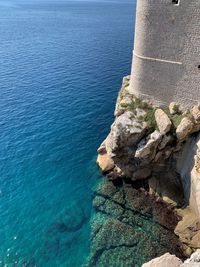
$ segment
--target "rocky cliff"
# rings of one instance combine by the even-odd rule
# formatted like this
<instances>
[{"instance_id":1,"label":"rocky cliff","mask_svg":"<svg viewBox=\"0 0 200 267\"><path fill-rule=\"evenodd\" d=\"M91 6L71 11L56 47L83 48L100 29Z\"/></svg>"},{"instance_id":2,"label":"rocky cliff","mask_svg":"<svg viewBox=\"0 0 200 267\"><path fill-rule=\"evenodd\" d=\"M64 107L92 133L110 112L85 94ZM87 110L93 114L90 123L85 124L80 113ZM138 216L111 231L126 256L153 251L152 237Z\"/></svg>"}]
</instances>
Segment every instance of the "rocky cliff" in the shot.
<instances>
[{"instance_id":1,"label":"rocky cliff","mask_svg":"<svg viewBox=\"0 0 200 267\"><path fill-rule=\"evenodd\" d=\"M107 175L109 182L115 184L120 182L123 186L123 195L121 198L125 203L118 203L119 199L116 195L113 202L113 195L104 195L97 193L94 200L94 205L97 210L105 214L110 213L118 213L122 204L124 210L121 215L114 215L118 222L124 223L124 214L126 214L126 202L127 194L131 194L131 205L140 198L141 210L137 205L137 211L144 213L145 206L151 210L150 215L151 220L156 221L153 210L154 210L150 203L163 202L167 204L161 208L167 210L173 208L174 218L178 218L177 222L169 227L170 223L166 226L163 222L165 221L167 216L162 217L158 220L160 225L166 227L174 232L182 243L181 251L182 255L190 255L195 249L200 248L200 225L199 221L200 215L200 136L200 106L195 106L190 110L183 112L176 103L172 103L167 107L159 107L155 106L150 102L145 102L131 94L129 88L129 75L123 79L123 83L117 101L115 111L115 119L111 127L110 132L99 148L97 162L103 172ZM125 184L131 185L133 191L127 193ZM135 193L136 188L140 190L140 193ZM146 193L147 199L141 196ZM161 251L154 254L161 255ZM147 253L146 258L151 254ZM128 244L129 248L132 246Z\"/></svg>"}]
</instances>

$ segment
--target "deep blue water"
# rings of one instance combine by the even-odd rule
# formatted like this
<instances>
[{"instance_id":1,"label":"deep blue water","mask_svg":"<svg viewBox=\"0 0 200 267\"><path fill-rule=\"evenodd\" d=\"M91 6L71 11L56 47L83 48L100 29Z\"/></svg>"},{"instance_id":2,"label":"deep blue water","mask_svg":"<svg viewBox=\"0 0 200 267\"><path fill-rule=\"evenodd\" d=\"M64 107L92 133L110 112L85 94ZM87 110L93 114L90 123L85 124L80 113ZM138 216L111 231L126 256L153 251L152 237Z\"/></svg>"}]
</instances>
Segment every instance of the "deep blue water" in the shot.
<instances>
[{"instance_id":1,"label":"deep blue water","mask_svg":"<svg viewBox=\"0 0 200 267\"><path fill-rule=\"evenodd\" d=\"M25 2L0 0L0 157L0 266L47 266L54 267L59 266L72 267L81 266L89 252L90 238L89 218L91 211L91 187L102 178L95 163L96 157L96 149L108 132L113 118L114 105L122 77L130 73L130 69L133 40L134 16L135 5L134 0L129 3L124 0L119 1L79 1L41 0Z\"/></svg>"}]
</instances>

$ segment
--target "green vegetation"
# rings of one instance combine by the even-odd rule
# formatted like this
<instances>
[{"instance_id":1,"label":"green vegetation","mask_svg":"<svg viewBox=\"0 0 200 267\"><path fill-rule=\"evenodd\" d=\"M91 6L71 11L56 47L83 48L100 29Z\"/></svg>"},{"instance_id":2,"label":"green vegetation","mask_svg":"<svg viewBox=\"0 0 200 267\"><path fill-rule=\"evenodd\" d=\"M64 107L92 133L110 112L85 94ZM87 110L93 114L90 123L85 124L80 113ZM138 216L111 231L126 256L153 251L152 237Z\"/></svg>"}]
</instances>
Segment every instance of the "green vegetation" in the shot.
<instances>
[{"instance_id":1,"label":"green vegetation","mask_svg":"<svg viewBox=\"0 0 200 267\"><path fill-rule=\"evenodd\" d=\"M155 114L155 108L140 99L135 97L133 101L132 99L132 102L127 104L121 104L121 107L131 111L134 112L135 112L136 109L139 108L145 111L147 113L143 116L140 116L137 118L139 122L146 121L150 130L153 131L158 128L155 120L154 112Z\"/></svg>"},{"instance_id":2,"label":"green vegetation","mask_svg":"<svg viewBox=\"0 0 200 267\"><path fill-rule=\"evenodd\" d=\"M164 109L164 111L167 115L171 121L174 127L174 129L176 129L180 123L181 121L184 117L184 115L179 111L177 111L177 113L172 115L171 113L170 115L170 112L168 108Z\"/></svg>"}]
</instances>

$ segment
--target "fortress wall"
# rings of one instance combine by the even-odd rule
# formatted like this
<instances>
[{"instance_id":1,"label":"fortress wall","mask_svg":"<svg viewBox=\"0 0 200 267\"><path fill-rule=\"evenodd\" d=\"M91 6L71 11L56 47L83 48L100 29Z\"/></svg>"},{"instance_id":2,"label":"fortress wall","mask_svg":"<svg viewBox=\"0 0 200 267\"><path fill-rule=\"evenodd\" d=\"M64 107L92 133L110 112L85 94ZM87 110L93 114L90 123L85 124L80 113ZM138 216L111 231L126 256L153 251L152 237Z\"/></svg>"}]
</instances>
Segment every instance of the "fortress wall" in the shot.
<instances>
[{"instance_id":1,"label":"fortress wall","mask_svg":"<svg viewBox=\"0 0 200 267\"><path fill-rule=\"evenodd\" d=\"M150 99L157 104L163 104L167 105L170 101L175 101L181 104L185 107L189 107L200 102L200 90L199 86L200 76L200 69L197 68L200 63L200 0L180 0L179 5L174 5L171 0L138 0L137 5L136 20L135 39L131 79L130 91L136 95L146 99Z\"/></svg>"}]
</instances>

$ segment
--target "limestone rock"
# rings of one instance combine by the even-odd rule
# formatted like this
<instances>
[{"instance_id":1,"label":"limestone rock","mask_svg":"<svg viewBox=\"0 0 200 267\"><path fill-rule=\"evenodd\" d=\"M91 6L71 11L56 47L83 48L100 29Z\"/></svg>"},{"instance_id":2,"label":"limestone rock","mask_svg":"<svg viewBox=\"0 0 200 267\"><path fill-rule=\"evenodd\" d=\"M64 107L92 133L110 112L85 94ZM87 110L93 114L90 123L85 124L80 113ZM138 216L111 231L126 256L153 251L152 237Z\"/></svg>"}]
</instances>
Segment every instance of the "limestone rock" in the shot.
<instances>
[{"instance_id":1,"label":"limestone rock","mask_svg":"<svg viewBox=\"0 0 200 267\"><path fill-rule=\"evenodd\" d=\"M104 140L101 144L97 151L99 153L97 154L102 154L102 155L106 153L106 140Z\"/></svg>"},{"instance_id":2,"label":"limestone rock","mask_svg":"<svg viewBox=\"0 0 200 267\"><path fill-rule=\"evenodd\" d=\"M114 161L110 158L108 154L107 153L105 154L99 154L97 158L97 164L98 164L102 171L102 172L106 172L111 171L114 167Z\"/></svg>"},{"instance_id":3,"label":"limestone rock","mask_svg":"<svg viewBox=\"0 0 200 267\"><path fill-rule=\"evenodd\" d=\"M199 249L191 255L190 259L189 259L184 262L185 263L180 266L182 267L199 267L200 265L200 249Z\"/></svg>"},{"instance_id":4,"label":"limestone rock","mask_svg":"<svg viewBox=\"0 0 200 267\"><path fill-rule=\"evenodd\" d=\"M174 255L172 255L168 253L167 253L162 256L154 259L149 262L142 265L142 267L180 267L182 263L182 261Z\"/></svg>"},{"instance_id":5,"label":"limestone rock","mask_svg":"<svg viewBox=\"0 0 200 267\"><path fill-rule=\"evenodd\" d=\"M179 105L174 102L172 102L169 104L169 108L170 114L174 115L175 114L179 112Z\"/></svg>"},{"instance_id":6,"label":"limestone rock","mask_svg":"<svg viewBox=\"0 0 200 267\"><path fill-rule=\"evenodd\" d=\"M156 122L160 132L162 133L160 134L165 134L170 131L172 124L172 123L166 113L161 109L157 109L155 112L155 116Z\"/></svg>"},{"instance_id":7,"label":"limestone rock","mask_svg":"<svg viewBox=\"0 0 200 267\"><path fill-rule=\"evenodd\" d=\"M179 236L180 240L184 243L192 247L192 239L193 241L194 248L198 248L198 242L200 227L200 223L198 218L190 209L186 209L185 211L184 209L183 217L182 221L179 222L176 227L174 233ZM200 249L200 245L199 243L199 247ZM196 238L195 236L196 234Z\"/></svg>"},{"instance_id":8,"label":"limestone rock","mask_svg":"<svg viewBox=\"0 0 200 267\"><path fill-rule=\"evenodd\" d=\"M193 131L194 126L193 122L189 119L190 118L184 117L181 121L176 130L176 134L178 139L181 140L181 141L186 139Z\"/></svg>"},{"instance_id":9,"label":"limestone rock","mask_svg":"<svg viewBox=\"0 0 200 267\"><path fill-rule=\"evenodd\" d=\"M147 127L147 123L142 121L143 122L138 122L137 118L137 114L131 111L125 111L123 114L118 117L117 117L115 121L111 127L111 131L107 139L106 144L106 148L107 152L111 158L115 156L117 151L121 148L122 148L135 145L144 135L146 131Z\"/></svg>"},{"instance_id":10,"label":"limestone rock","mask_svg":"<svg viewBox=\"0 0 200 267\"><path fill-rule=\"evenodd\" d=\"M135 157L138 158L145 158L150 156L153 157L155 156L156 149L162 138L161 132L160 134L156 129L148 138L146 143L146 140L142 140L138 145L138 147L135 153Z\"/></svg>"},{"instance_id":11,"label":"limestone rock","mask_svg":"<svg viewBox=\"0 0 200 267\"><path fill-rule=\"evenodd\" d=\"M199 123L200 121L200 107L198 106L194 106L191 111L191 113L195 121L195 123Z\"/></svg>"},{"instance_id":12,"label":"limestone rock","mask_svg":"<svg viewBox=\"0 0 200 267\"><path fill-rule=\"evenodd\" d=\"M200 248L200 229L193 237L190 243L191 247L196 248L194 249Z\"/></svg>"}]
</instances>

